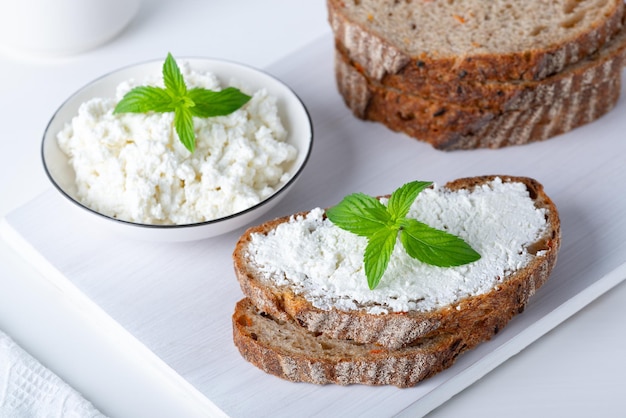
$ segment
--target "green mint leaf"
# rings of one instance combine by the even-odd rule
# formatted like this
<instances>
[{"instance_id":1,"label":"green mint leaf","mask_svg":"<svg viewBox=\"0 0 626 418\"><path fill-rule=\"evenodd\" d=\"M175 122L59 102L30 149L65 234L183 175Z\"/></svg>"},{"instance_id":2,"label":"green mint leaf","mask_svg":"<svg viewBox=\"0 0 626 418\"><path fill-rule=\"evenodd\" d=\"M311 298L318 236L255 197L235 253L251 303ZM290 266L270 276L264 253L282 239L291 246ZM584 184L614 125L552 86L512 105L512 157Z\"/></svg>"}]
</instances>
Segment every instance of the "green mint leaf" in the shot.
<instances>
[{"instance_id":1,"label":"green mint leaf","mask_svg":"<svg viewBox=\"0 0 626 418\"><path fill-rule=\"evenodd\" d=\"M397 239L398 229L391 227L387 227L378 231L369 237L364 256L364 264L365 272L370 290L376 289L389 263Z\"/></svg>"},{"instance_id":2,"label":"green mint leaf","mask_svg":"<svg viewBox=\"0 0 626 418\"><path fill-rule=\"evenodd\" d=\"M163 72L163 80L167 91L168 91L176 98L187 96L187 88L182 74L176 62L171 53L168 53L167 57L163 65L162 74Z\"/></svg>"},{"instance_id":3,"label":"green mint leaf","mask_svg":"<svg viewBox=\"0 0 626 418\"><path fill-rule=\"evenodd\" d=\"M178 65L172 55L169 52L162 66L162 73L165 89L149 86L137 87L128 92L116 106L113 113L116 114L121 113L174 112L174 127L181 141L190 152L194 152L196 143L193 121L193 117L209 117L227 115L237 110L249 101L251 97L242 93L236 88L230 87L217 92L199 88L194 88L188 91L184 78Z\"/></svg>"},{"instance_id":4,"label":"green mint leaf","mask_svg":"<svg viewBox=\"0 0 626 418\"><path fill-rule=\"evenodd\" d=\"M402 219L406 216L411 206L420 192L431 185L432 182L413 181L402 186L391 194L388 204L388 212L396 219Z\"/></svg>"},{"instance_id":5,"label":"green mint leaf","mask_svg":"<svg viewBox=\"0 0 626 418\"><path fill-rule=\"evenodd\" d=\"M334 224L343 229L360 236L370 237L382 228L386 228L390 222L391 218L385 206L377 199L362 193L355 193L345 197L339 204L327 210L326 215Z\"/></svg>"},{"instance_id":6,"label":"green mint leaf","mask_svg":"<svg viewBox=\"0 0 626 418\"><path fill-rule=\"evenodd\" d=\"M355 193L347 196L337 205L325 211L328 219L340 228L369 239L364 253L364 267L369 287L373 290L379 283L389 263L399 231L401 242L407 254L425 263L442 267L450 267L466 264L478 260L481 256L460 238L444 231L438 230L414 219L406 218L411 205L420 192L433 183L416 181L405 184L392 193L386 207L377 199L361 193Z\"/></svg>"},{"instance_id":7,"label":"green mint leaf","mask_svg":"<svg viewBox=\"0 0 626 418\"><path fill-rule=\"evenodd\" d=\"M146 113L151 111L158 112L168 112L173 110L171 96L163 89L158 87L146 86L141 86L133 89L126 93L116 106L113 112L114 114L121 113Z\"/></svg>"},{"instance_id":8,"label":"green mint leaf","mask_svg":"<svg viewBox=\"0 0 626 418\"><path fill-rule=\"evenodd\" d=\"M449 267L463 265L480 259L480 255L459 237L431 227L414 219L405 219L402 223L402 227L400 231L400 240L409 255L425 263L441 267Z\"/></svg>"},{"instance_id":9,"label":"green mint leaf","mask_svg":"<svg viewBox=\"0 0 626 418\"><path fill-rule=\"evenodd\" d=\"M189 151L193 153L195 149L196 141L195 135L192 115L189 109L184 106L180 106L175 110L174 121L175 128L180 140Z\"/></svg>"},{"instance_id":10,"label":"green mint leaf","mask_svg":"<svg viewBox=\"0 0 626 418\"><path fill-rule=\"evenodd\" d=\"M199 88L193 88L188 91L188 97L196 104L190 110L194 116L201 117L210 117L227 115L239 109L252 98L233 87L229 87L220 91L215 91Z\"/></svg>"}]
</instances>

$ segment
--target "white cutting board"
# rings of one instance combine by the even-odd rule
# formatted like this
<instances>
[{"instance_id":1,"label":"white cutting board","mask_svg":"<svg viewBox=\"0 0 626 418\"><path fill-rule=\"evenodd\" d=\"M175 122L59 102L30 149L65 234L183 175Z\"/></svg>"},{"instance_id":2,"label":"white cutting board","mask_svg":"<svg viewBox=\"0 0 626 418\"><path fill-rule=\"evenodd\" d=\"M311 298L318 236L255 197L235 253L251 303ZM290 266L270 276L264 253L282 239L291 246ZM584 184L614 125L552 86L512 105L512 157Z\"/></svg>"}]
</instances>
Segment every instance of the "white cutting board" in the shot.
<instances>
[{"instance_id":1,"label":"white cutting board","mask_svg":"<svg viewBox=\"0 0 626 418\"><path fill-rule=\"evenodd\" d=\"M459 177L486 174L505 174L531 176L542 182L559 209L562 223L563 243L557 266L549 282L535 295L526 309L492 340L461 356L454 366L413 388L351 386L347 387L288 383L262 372L242 360L232 342L230 318L236 301L242 297L232 269L231 254L241 230L213 239L191 243L159 244L140 242L92 231L88 222L52 189L8 215L0 225L2 236L37 267L50 280L85 308L84 315L101 315L120 324L126 330L110 337L134 351L137 339L163 362L230 417L311 415L372 417L398 415L417 416L427 413L519 351L626 277L626 186L626 118L625 89L616 109L596 122L549 141L498 150L443 152L378 125L353 118L336 91L332 66L333 39L328 35L270 67L267 71L290 85L305 103L313 119L315 141L311 160L293 191L262 220L316 207L334 205L346 194L359 191L374 195L385 194L411 179L430 180L442 183Z\"/></svg>"}]
</instances>

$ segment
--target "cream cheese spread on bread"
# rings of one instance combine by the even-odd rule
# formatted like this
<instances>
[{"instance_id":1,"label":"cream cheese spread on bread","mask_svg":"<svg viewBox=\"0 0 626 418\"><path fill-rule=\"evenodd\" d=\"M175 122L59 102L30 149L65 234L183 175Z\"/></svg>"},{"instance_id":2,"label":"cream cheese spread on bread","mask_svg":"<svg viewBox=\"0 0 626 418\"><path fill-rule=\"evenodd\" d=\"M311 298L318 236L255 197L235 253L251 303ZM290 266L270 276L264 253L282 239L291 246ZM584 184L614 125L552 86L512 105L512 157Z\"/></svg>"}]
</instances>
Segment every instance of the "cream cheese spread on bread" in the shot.
<instances>
[{"instance_id":1,"label":"cream cheese spread on bread","mask_svg":"<svg viewBox=\"0 0 626 418\"><path fill-rule=\"evenodd\" d=\"M536 207L524 183L502 182L499 178L470 190L451 190L435 185L419 194L408 215L435 228L444 230L463 239L481 255L481 259L471 264L449 268L436 267L422 263L410 257L401 245L396 245L388 267L378 287L374 290L369 290L363 267L363 256L367 240L337 227L324 217L324 210L317 208L302 216L294 217L265 234L254 234L245 255L257 271L259 279L278 285L288 285L318 309L363 310L371 314L385 314L391 312L428 311L452 304L468 296L480 295L493 289L503 277L524 267L536 256L528 248L544 234L547 228L546 210Z\"/></svg>"}]
</instances>

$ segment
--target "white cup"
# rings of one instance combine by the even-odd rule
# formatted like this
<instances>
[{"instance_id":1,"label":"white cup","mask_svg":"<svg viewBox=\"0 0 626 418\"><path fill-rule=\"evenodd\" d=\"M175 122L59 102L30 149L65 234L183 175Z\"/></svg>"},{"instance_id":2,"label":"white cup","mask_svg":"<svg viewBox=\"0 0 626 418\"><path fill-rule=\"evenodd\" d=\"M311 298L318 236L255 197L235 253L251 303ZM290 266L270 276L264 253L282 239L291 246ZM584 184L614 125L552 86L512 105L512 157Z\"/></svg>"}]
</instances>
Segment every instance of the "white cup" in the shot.
<instances>
[{"instance_id":1,"label":"white cup","mask_svg":"<svg viewBox=\"0 0 626 418\"><path fill-rule=\"evenodd\" d=\"M70 55L86 51L108 41L121 31L133 18L139 7L140 0L0 0L0 44L17 52L51 55Z\"/></svg>"}]
</instances>

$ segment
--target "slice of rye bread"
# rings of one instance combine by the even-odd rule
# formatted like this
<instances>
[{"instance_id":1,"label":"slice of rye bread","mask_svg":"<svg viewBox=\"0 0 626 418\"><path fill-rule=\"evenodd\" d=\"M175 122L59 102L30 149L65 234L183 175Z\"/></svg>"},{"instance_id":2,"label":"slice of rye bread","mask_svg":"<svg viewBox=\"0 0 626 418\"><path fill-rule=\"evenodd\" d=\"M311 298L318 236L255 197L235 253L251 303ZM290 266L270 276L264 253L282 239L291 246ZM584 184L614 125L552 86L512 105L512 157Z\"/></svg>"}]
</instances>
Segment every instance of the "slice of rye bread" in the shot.
<instances>
[{"instance_id":1,"label":"slice of rye bread","mask_svg":"<svg viewBox=\"0 0 626 418\"><path fill-rule=\"evenodd\" d=\"M479 0L425 1L327 0L328 18L336 39L345 47L351 58L362 66L370 77L381 81L386 74L396 74L410 81L448 84L459 80L483 82L487 81L540 80L558 72L602 48L623 27L624 0L564 0L549 2L534 0L519 2L500 0L485 2Z\"/></svg>"},{"instance_id":2,"label":"slice of rye bread","mask_svg":"<svg viewBox=\"0 0 626 418\"><path fill-rule=\"evenodd\" d=\"M400 94L415 101L416 113L425 113L426 118L436 113L442 115L449 111L453 113L467 113L480 111L489 114L496 114L509 110L519 110L545 103L568 95L573 91L579 90L621 77L622 68L626 63L626 28L600 51L569 67L560 73L539 82L535 81L514 83L490 83L490 85L499 85L500 94L496 93L490 98L484 95L485 102L480 105L466 105L419 95L406 90L387 87L368 77L357 64L351 61L339 50L335 49L335 70L337 82L342 90L360 92L351 99L350 107L359 115L365 111L371 95Z\"/></svg>"},{"instance_id":3,"label":"slice of rye bread","mask_svg":"<svg viewBox=\"0 0 626 418\"><path fill-rule=\"evenodd\" d=\"M557 84L560 88L539 93L529 107L498 112L488 111L477 108L463 108L453 105L445 105L402 93L395 90L373 86L360 73L340 59L336 65L338 89L348 107L358 118L382 123L390 129L429 143L437 149L446 151L482 148L497 148L513 145L520 145L547 139L594 121L611 110L619 100L621 88L621 70L609 70L615 67L614 62L623 61L623 53L618 61L607 61L604 68L608 70L608 80L570 91L569 83ZM553 94L558 92L558 98Z\"/></svg>"},{"instance_id":4,"label":"slice of rye bread","mask_svg":"<svg viewBox=\"0 0 626 418\"><path fill-rule=\"evenodd\" d=\"M255 306L250 299L244 298L237 303L232 317L233 339L242 357L265 372L293 382L306 382L318 384L340 384L393 385L403 388L415 386L419 382L453 365L460 354L489 339L505 326L508 319L495 315L491 315L471 329L461 330L457 333L441 333L429 338L423 338L413 345L392 350L373 344L364 344L330 338L322 334L310 332L290 319L278 319Z\"/></svg>"},{"instance_id":5,"label":"slice of rye bread","mask_svg":"<svg viewBox=\"0 0 626 418\"><path fill-rule=\"evenodd\" d=\"M489 292L467 297L441 308L425 311L413 311L382 314L371 314L365 309L354 310L322 309L316 307L302 295L298 294L288 285L277 285L258 276L256 267L247 254L253 234L267 234L280 224L289 221L290 217L279 218L248 229L240 238L233 253L234 269L242 291L259 309L281 321L295 320L299 325L315 333L322 333L333 339L352 340L358 343L371 343L390 348L398 348L432 335L444 333L458 333L465 329L470 329L494 315L506 321L524 309L529 299L547 279L556 261L561 239L558 212L552 201L545 193L542 185L535 180L524 177L500 176L481 176L456 180L445 185L448 190L472 189L490 182L499 177L504 182L524 183L535 206L547 210L547 229L544 235L528 248L529 252L535 255L529 263L505 277Z\"/></svg>"},{"instance_id":6,"label":"slice of rye bread","mask_svg":"<svg viewBox=\"0 0 626 418\"><path fill-rule=\"evenodd\" d=\"M554 97L584 88L590 85L598 84L620 75L622 68L626 63L626 26L624 26L617 35L601 49L563 70L540 81L521 81L501 82L493 81L481 83L460 81L445 83L432 82L426 79L410 80L399 75L389 75L379 81L369 75L362 65L351 59L343 46L337 43L335 50L335 62L343 66L348 65L358 72L376 89L387 88L437 103L442 107L471 106L495 113L508 110L515 110L528 107L534 103L546 102Z\"/></svg>"},{"instance_id":7,"label":"slice of rye bread","mask_svg":"<svg viewBox=\"0 0 626 418\"><path fill-rule=\"evenodd\" d=\"M548 139L594 121L613 109L619 99L621 90L621 71L612 71L613 77L596 84L590 84L578 90L570 90L565 83L562 89L546 91L536 96L529 107L498 112L474 108L466 108L434 102L386 88L379 88L368 83L358 71L339 60L336 66L338 90L347 106L359 118L383 124L391 130L403 133L430 144L437 149L447 151L483 148L500 148L505 146L520 145ZM554 97L552 93L558 92L559 96Z\"/></svg>"}]
</instances>

